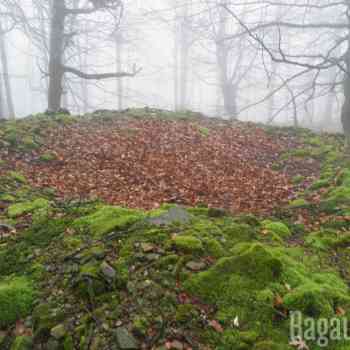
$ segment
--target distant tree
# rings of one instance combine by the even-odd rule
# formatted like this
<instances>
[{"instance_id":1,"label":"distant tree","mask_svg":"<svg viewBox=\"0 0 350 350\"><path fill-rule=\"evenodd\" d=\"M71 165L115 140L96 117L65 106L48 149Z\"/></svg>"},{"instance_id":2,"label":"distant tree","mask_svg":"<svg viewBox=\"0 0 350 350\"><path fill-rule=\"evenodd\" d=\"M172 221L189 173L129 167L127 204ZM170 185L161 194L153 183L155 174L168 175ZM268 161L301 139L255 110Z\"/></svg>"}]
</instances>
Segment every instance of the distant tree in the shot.
<instances>
[{"instance_id":1,"label":"distant tree","mask_svg":"<svg viewBox=\"0 0 350 350\"><path fill-rule=\"evenodd\" d=\"M8 54L6 42L6 35L15 28L16 24L15 16L11 16L11 12L6 11L6 7L1 6L2 4L0 1L0 17L3 19L0 22L0 70L1 74L0 83L0 118L6 118L5 110L7 110L7 113L10 119L15 119L15 113L12 90L10 73L9 72L8 58Z\"/></svg>"},{"instance_id":2,"label":"distant tree","mask_svg":"<svg viewBox=\"0 0 350 350\"><path fill-rule=\"evenodd\" d=\"M36 0L31 0L32 6L27 8L20 0L0 0L3 5L17 20L36 46L45 59L41 60L45 65L39 69L48 77L48 111L55 112L61 108L62 99L68 80L67 75L71 75L84 80L100 80L113 78L134 77L140 70L135 67L129 72L125 71L109 72L87 72L82 70L78 59L82 57L82 50L78 43L78 38L80 34L100 36L100 40L107 40L108 34L102 39L103 29L98 27L96 23L108 25L112 32L116 30L123 12L123 5L121 0ZM72 47L78 48L73 54ZM39 16L31 16L32 13L39 14ZM49 22L49 28L45 24Z\"/></svg>"},{"instance_id":3,"label":"distant tree","mask_svg":"<svg viewBox=\"0 0 350 350\"><path fill-rule=\"evenodd\" d=\"M62 89L62 83L64 75L70 73L82 79L91 80L98 80L112 78L132 77L136 75L138 71L135 66L132 72L118 72L96 73L87 73L73 67L64 64L63 59L65 50L67 46L67 38L76 33L65 33L66 17L73 17L73 21L79 16L90 15L99 11L116 11L123 8L120 0L95 0L85 6L73 8L67 8L65 0L53 0L52 11L50 36L49 67L48 73L49 77L48 106L48 111L58 111L61 105Z\"/></svg>"},{"instance_id":4,"label":"distant tree","mask_svg":"<svg viewBox=\"0 0 350 350\"><path fill-rule=\"evenodd\" d=\"M250 3L251 13L256 13L259 9L268 8L270 13L257 22L257 18L246 20L239 15L240 4L232 2L222 5L226 10L241 26L241 31L227 39L237 38L243 36L255 43L257 49L266 55L273 62L282 67L289 67L290 73L274 91L269 93L265 98L258 102L266 101L272 93L276 93L293 81L304 78L303 87L300 91L293 91L289 104L299 105L298 98L306 96L304 103L324 94L327 88L330 93L337 87L342 87L344 99L341 116L341 120L346 137L350 140L350 1L326 0L321 2L317 0L291 0L281 1L259 0ZM283 15L280 19L274 18L275 8L279 8ZM277 35L278 46L271 44L271 35ZM293 45L285 45L290 37L293 37ZM332 71L331 79L325 80L328 71Z\"/></svg>"},{"instance_id":5,"label":"distant tree","mask_svg":"<svg viewBox=\"0 0 350 350\"><path fill-rule=\"evenodd\" d=\"M228 6L229 0L218 1L203 0L203 6L202 15L197 19L198 23L196 27L204 47L207 48L207 52L202 53L202 61L206 63L209 67L217 73L215 85L219 88L220 95L218 99L223 108L224 114L228 116L232 119L237 119L239 115L239 95L242 94L242 84L249 76L252 72L254 64L256 60L256 53L249 48L249 43L244 36L233 36L241 29L234 21L224 6ZM245 15L245 7L240 8L240 14L244 19Z\"/></svg>"}]
</instances>

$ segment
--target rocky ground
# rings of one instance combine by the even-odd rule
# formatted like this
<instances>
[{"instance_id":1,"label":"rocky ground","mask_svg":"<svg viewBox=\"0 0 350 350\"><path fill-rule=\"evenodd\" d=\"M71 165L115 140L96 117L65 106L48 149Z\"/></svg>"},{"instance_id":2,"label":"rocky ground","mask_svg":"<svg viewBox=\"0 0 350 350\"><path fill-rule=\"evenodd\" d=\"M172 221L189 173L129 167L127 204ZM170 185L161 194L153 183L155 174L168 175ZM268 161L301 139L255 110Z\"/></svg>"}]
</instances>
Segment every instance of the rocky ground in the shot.
<instances>
[{"instance_id":1,"label":"rocky ground","mask_svg":"<svg viewBox=\"0 0 350 350\"><path fill-rule=\"evenodd\" d=\"M177 114L149 109L116 112L102 111L85 117L57 116L35 116L16 123L7 122L0 125L0 348L15 350L44 349L122 349L173 349L266 350L321 349L315 342L304 340L290 344L289 333L290 312L297 310L313 318L346 318L350 309L349 283L350 279L350 173L348 160L343 156L342 137L338 135L317 135L305 130L269 128L257 125L210 120L192 113ZM348 342L331 342L326 349L343 350L350 349Z\"/></svg>"}]
</instances>

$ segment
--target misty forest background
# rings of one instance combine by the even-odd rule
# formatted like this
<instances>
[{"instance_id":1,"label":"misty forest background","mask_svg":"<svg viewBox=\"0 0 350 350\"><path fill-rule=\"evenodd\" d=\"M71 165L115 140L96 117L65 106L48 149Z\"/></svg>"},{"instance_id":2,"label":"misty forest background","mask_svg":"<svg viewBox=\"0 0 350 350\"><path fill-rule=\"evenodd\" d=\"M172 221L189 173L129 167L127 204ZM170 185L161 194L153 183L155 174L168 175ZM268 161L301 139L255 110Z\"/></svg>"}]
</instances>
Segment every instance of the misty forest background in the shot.
<instances>
[{"instance_id":1,"label":"misty forest background","mask_svg":"<svg viewBox=\"0 0 350 350\"><path fill-rule=\"evenodd\" d=\"M271 123L300 125L320 130L341 131L340 115L344 99L344 84L347 74L347 60L349 28L348 19L348 5L343 1L332 0L316 1L297 1L157 0L127 1L103 0L86 1L80 0L53 1L35 0L0 0L1 32L0 48L1 54L0 118L20 117L48 110L58 108L57 102L52 104L52 92L61 88L60 107L79 114L101 109L119 109L148 106L172 110L195 110L207 115ZM62 16L61 33L57 20L60 7L68 11ZM62 78L53 78L57 72Z\"/></svg>"}]
</instances>

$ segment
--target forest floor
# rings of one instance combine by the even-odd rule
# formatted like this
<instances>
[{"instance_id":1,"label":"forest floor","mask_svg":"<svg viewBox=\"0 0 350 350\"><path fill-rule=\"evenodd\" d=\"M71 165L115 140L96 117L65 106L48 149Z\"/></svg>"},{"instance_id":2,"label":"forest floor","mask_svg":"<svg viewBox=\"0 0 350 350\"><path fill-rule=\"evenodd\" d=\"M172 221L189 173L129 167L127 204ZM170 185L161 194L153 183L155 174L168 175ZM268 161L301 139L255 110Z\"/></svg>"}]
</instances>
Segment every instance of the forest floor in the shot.
<instances>
[{"instance_id":1,"label":"forest floor","mask_svg":"<svg viewBox=\"0 0 350 350\"><path fill-rule=\"evenodd\" d=\"M288 336L291 311L300 311L304 317L345 320L350 309L350 163L343 155L343 139L341 135L317 135L305 129L267 127L260 125L211 119L191 112L175 113L145 108L121 112L103 111L80 117L64 115L49 116L41 115L0 124L0 348L13 350L46 349L158 349L221 349L253 349L257 350L320 349L316 339L291 343ZM342 350L350 349L350 345L344 341L334 341L328 333L327 349Z\"/></svg>"}]
</instances>

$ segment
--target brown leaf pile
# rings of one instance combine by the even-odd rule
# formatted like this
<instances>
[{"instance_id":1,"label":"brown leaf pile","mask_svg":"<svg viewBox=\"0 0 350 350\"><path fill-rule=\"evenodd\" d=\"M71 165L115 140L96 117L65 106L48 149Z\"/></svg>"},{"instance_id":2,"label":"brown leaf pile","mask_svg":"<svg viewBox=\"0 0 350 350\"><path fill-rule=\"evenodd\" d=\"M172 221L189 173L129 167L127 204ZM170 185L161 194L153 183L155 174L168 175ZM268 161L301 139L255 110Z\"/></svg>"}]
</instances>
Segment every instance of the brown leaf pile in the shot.
<instances>
[{"instance_id":1,"label":"brown leaf pile","mask_svg":"<svg viewBox=\"0 0 350 350\"><path fill-rule=\"evenodd\" d=\"M55 188L60 197L98 197L110 203L131 207L154 208L165 202L173 202L191 205L202 203L241 212L265 212L289 200L292 194L292 188L287 175L271 170L271 166L281 153L290 147L290 141L271 137L261 129L253 125L237 124L225 127L202 122L150 120L131 120L125 120L80 122L72 125L67 125L48 132L44 146L31 157L12 155L9 160L13 167L22 171L29 179L32 185L40 187L47 186ZM57 160L46 162L39 161L39 155L49 152L57 155Z\"/></svg>"}]
</instances>

